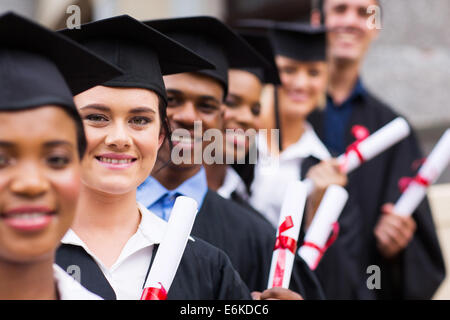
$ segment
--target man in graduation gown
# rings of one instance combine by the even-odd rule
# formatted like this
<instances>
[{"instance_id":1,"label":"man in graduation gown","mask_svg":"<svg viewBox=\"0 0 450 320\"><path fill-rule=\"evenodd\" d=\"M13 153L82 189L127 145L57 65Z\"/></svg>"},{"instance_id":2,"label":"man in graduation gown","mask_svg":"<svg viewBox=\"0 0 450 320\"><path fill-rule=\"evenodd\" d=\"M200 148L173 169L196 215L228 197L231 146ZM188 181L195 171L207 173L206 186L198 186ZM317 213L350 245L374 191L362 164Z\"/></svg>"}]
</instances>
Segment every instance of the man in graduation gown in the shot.
<instances>
[{"instance_id":1,"label":"man in graduation gown","mask_svg":"<svg viewBox=\"0 0 450 320\"><path fill-rule=\"evenodd\" d=\"M195 160L196 144L201 144L202 135L208 129L222 129L222 102L227 93L228 68L257 67L264 61L250 46L220 21L211 17L191 17L185 18L147 21L146 24L179 41L214 64L216 69L164 77L169 102L167 112L172 129L180 129L188 132L188 136L176 139L173 133L172 140L175 145L172 153L167 144L160 151L158 157L162 168L155 167L153 174L139 188L137 196L139 201L149 209L167 220L176 196L185 195L194 198L198 203L200 208L191 233L201 238L223 250L229 256L231 261L251 291L262 291L266 288L275 241L276 231L262 216L230 200L224 199L207 187L206 175L202 163ZM322 299L323 295L320 285L303 260L297 257L291 281L291 289L299 293L306 299ZM173 155L188 154L187 161L178 164L174 163ZM200 138L196 133L195 125L201 124ZM208 142L203 141L203 147L207 146Z\"/></svg>"},{"instance_id":2,"label":"man in graduation gown","mask_svg":"<svg viewBox=\"0 0 450 320\"><path fill-rule=\"evenodd\" d=\"M423 157L413 131L410 136L349 175L349 187L350 197L355 197L362 212L363 230L359 239L364 249L361 254L365 261L361 266L363 270L372 265L380 266L381 273L381 288L372 291L373 297L381 299L430 299L438 288L445 275L444 262L428 202L426 198L411 217L401 217L394 214L392 205L399 197L398 180L404 176L413 176L412 164ZM367 28L367 8L371 5L379 5L377 0L325 0L324 5L325 23L328 29L330 81L326 109L322 112L314 112L309 119L318 134L334 155L342 154L348 145L355 140L350 131L354 125L363 125L372 133L398 116L391 108L369 93L360 80L359 74L363 59L371 42L376 38L379 30Z\"/></svg>"}]
</instances>

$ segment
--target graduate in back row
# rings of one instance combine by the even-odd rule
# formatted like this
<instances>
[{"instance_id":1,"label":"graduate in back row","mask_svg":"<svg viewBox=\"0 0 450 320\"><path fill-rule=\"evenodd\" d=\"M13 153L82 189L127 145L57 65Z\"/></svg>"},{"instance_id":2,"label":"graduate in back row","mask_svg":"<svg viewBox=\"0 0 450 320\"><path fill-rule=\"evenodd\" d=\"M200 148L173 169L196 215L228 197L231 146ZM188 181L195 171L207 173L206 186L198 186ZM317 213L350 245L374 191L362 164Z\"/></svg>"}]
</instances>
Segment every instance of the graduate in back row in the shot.
<instances>
[{"instance_id":1,"label":"graduate in back row","mask_svg":"<svg viewBox=\"0 0 450 320\"><path fill-rule=\"evenodd\" d=\"M82 122L73 102L73 95L121 74L120 70L104 61L72 41L13 13L0 14L0 85L0 194L0 300L22 299L69 300L79 299L88 300L101 298L87 290L54 263L55 251L74 218L80 187L80 161L87 149Z\"/></svg>"},{"instance_id":2,"label":"graduate in back row","mask_svg":"<svg viewBox=\"0 0 450 320\"><path fill-rule=\"evenodd\" d=\"M411 166L423 157L413 129L411 135L349 175L349 197L356 199L361 209L361 217L364 227L360 240L365 243L365 255L362 267L366 268L371 265L378 265L382 272L380 290L371 290L372 297L382 299L431 299L445 276L445 265L428 201L426 198L411 217L402 217L394 214L392 204L400 197L399 181L401 177L412 176L417 172ZM372 5L380 6L379 0L324 0L325 25L328 29L328 57L330 69L330 79L326 109L322 112L314 112L309 119L320 137L335 156L345 151L345 147L355 140L350 131L354 125L363 125L372 133L399 115L390 107L371 94L365 87L360 77L360 71L366 54L370 46L381 30L367 27L367 8Z\"/></svg>"}]
</instances>

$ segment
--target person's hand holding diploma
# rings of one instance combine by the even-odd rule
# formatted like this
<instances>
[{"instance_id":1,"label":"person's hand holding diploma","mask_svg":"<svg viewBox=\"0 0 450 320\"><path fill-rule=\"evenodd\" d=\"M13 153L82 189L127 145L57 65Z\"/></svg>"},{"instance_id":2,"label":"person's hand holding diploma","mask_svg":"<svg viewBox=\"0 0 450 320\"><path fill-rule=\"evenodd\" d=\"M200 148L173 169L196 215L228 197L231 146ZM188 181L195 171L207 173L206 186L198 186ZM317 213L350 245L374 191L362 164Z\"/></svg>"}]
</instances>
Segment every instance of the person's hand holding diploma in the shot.
<instances>
[{"instance_id":1,"label":"person's hand holding diploma","mask_svg":"<svg viewBox=\"0 0 450 320\"><path fill-rule=\"evenodd\" d=\"M416 224L412 216L401 216L394 213L394 204L389 203L382 207L382 214L375 228L374 232L377 243L377 247L382 256L387 259L391 259L397 256L401 251L405 249L412 239L416 229Z\"/></svg>"}]
</instances>

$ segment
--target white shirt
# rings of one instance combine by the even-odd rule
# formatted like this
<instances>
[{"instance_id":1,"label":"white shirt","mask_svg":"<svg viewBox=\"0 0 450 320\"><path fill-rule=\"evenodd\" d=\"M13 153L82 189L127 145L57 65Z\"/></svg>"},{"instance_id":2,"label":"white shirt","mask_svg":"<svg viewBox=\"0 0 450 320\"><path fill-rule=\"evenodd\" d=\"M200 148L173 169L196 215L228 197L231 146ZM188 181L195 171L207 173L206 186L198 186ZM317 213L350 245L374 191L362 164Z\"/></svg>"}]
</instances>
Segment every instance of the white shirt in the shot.
<instances>
[{"instance_id":1,"label":"white shirt","mask_svg":"<svg viewBox=\"0 0 450 320\"><path fill-rule=\"evenodd\" d=\"M138 203L139 210L141 214L141 221L137 231L127 242L121 252L116 262L109 268L103 265L101 261L92 253L84 242L70 229L62 239L62 243L80 246L95 260L114 291L118 300L139 300L141 296L144 283L153 252L154 244L160 244L167 227L167 222L157 216L142 205ZM83 277L82 270L80 277Z\"/></svg>"},{"instance_id":2,"label":"white shirt","mask_svg":"<svg viewBox=\"0 0 450 320\"><path fill-rule=\"evenodd\" d=\"M54 277L59 294L60 300L103 300L102 298L89 291L57 265L55 263L53 266L54 273Z\"/></svg>"},{"instance_id":3,"label":"white shirt","mask_svg":"<svg viewBox=\"0 0 450 320\"><path fill-rule=\"evenodd\" d=\"M251 188L251 196L249 202L252 206L260 212L276 227L278 226L278 221L285 192L287 186L290 181L299 180L301 175L301 163L303 159L308 157L313 156L321 160L329 159L331 156L327 149L320 140L309 123L305 124L305 131L299 140L285 150L276 158L269 153L266 138L262 133L258 136L257 140L259 156L257 164L255 166L255 176Z\"/></svg>"},{"instance_id":4,"label":"white shirt","mask_svg":"<svg viewBox=\"0 0 450 320\"><path fill-rule=\"evenodd\" d=\"M227 199L230 199L233 192L237 192L244 200L248 200L249 196L245 184L237 172L231 167L227 166L226 174L222 185L217 191L218 194Z\"/></svg>"}]
</instances>

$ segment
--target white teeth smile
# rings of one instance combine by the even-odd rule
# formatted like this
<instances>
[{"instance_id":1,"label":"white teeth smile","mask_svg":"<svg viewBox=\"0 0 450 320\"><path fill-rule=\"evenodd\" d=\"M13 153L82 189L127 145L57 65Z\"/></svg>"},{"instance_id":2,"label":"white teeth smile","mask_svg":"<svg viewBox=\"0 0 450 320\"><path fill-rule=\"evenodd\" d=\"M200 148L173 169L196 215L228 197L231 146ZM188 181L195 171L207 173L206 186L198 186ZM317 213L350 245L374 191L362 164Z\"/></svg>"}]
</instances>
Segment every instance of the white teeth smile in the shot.
<instances>
[{"instance_id":1,"label":"white teeth smile","mask_svg":"<svg viewBox=\"0 0 450 320\"><path fill-rule=\"evenodd\" d=\"M8 217L12 217L16 219L35 219L44 216L48 215L50 213L37 212L34 212L30 213L18 213L11 215L6 216Z\"/></svg>"},{"instance_id":2,"label":"white teeth smile","mask_svg":"<svg viewBox=\"0 0 450 320\"><path fill-rule=\"evenodd\" d=\"M128 164L134 161L132 160L134 159L114 159L102 157L99 157L99 160L102 162L113 164Z\"/></svg>"}]
</instances>

